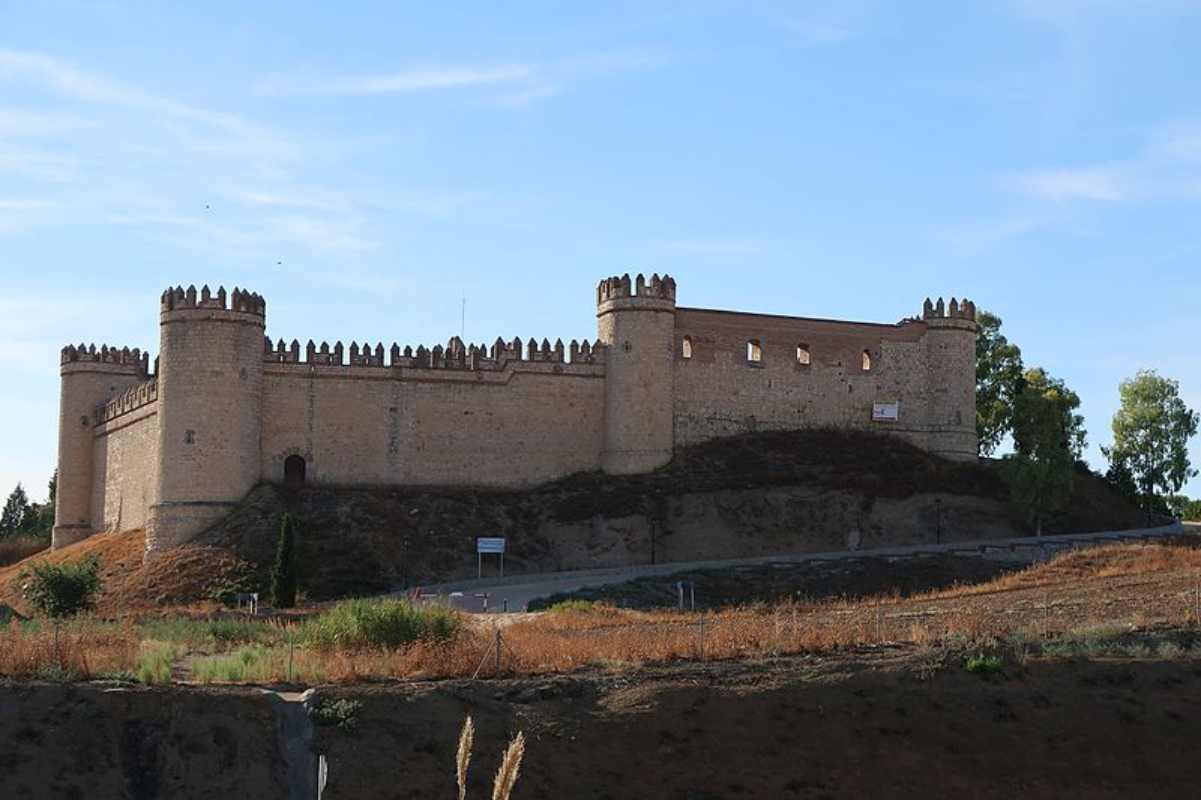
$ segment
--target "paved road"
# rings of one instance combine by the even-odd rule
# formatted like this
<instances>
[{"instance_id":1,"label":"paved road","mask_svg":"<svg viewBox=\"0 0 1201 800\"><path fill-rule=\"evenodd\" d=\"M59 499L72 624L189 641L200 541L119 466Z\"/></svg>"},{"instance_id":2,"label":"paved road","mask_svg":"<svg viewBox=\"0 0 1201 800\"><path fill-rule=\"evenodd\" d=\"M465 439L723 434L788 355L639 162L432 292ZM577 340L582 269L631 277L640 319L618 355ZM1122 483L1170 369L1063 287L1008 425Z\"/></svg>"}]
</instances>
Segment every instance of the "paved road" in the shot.
<instances>
[{"instance_id":1,"label":"paved road","mask_svg":"<svg viewBox=\"0 0 1201 800\"><path fill-rule=\"evenodd\" d=\"M559 593L619 583L643 576L664 575L700 569L727 568L748 565L785 564L813 561L845 560L868 557L898 560L943 553L1011 561L1031 562L1045 559L1057 552L1075 547L1090 547L1115 541L1152 539L1187 532L1201 535L1201 525L1175 525L1150 529L974 541L939 545L926 544L855 551L843 551L690 562L584 570L456 581L420 587L423 594L441 595L462 592L463 598L454 602L469 610L481 610L482 600L477 595L487 595L488 612L523 611L531 600Z\"/></svg>"}]
</instances>

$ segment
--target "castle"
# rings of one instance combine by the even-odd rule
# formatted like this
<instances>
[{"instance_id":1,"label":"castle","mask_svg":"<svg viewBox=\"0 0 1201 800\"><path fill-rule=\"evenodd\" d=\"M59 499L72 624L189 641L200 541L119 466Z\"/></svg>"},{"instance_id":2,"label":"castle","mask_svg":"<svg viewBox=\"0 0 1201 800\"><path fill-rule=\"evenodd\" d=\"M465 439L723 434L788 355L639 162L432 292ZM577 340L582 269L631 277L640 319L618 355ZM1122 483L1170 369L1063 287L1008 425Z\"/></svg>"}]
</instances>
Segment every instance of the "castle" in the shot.
<instances>
[{"instance_id":1,"label":"castle","mask_svg":"<svg viewBox=\"0 0 1201 800\"><path fill-rule=\"evenodd\" d=\"M975 304L926 300L922 314L890 325L678 307L674 279L625 275L601 280L596 292L597 340L588 342L497 340L490 346L451 341L433 348L287 341L265 337L266 302L255 292L170 288L161 295L159 354L152 372L148 353L128 348L69 346L62 349L55 548L98 532L145 528L147 556L184 543L229 512L251 488L261 481L342 485L531 485L590 469L625 475L665 466L677 447L747 431L833 425L893 433L948 459L975 459Z\"/></svg>"}]
</instances>

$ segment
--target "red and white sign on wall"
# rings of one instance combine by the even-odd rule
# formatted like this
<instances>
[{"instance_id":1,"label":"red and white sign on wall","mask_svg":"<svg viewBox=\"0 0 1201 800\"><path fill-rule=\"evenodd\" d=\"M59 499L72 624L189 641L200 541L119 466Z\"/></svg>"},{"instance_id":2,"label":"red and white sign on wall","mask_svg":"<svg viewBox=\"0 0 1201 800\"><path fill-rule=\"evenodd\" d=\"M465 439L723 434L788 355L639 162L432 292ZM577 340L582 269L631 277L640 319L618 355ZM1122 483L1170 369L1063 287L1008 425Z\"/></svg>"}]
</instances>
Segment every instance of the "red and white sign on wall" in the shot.
<instances>
[{"instance_id":1,"label":"red and white sign on wall","mask_svg":"<svg viewBox=\"0 0 1201 800\"><path fill-rule=\"evenodd\" d=\"M896 422L899 418L899 401L891 402L877 402L873 404L872 417L872 421Z\"/></svg>"}]
</instances>

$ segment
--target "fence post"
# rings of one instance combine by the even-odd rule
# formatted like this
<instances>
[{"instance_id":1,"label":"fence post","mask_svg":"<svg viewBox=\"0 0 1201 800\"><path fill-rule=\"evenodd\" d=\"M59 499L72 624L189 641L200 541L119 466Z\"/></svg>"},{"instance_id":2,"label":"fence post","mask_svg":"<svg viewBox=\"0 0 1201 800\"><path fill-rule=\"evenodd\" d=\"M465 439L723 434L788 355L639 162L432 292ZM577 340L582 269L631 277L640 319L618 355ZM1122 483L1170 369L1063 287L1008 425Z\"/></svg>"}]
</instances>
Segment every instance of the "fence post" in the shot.
<instances>
[{"instance_id":1,"label":"fence post","mask_svg":"<svg viewBox=\"0 0 1201 800\"><path fill-rule=\"evenodd\" d=\"M502 637L501 630L498 626L496 629L495 642L495 666L494 675L499 675L501 663L501 657Z\"/></svg>"},{"instance_id":2,"label":"fence post","mask_svg":"<svg viewBox=\"0 0 1201 800\"><path fill-rule=\"evenodd\" d=\"M883 642L882 629L882 609L879 601L877 598L876 609L876 624L877 642Z\"/></svg>"},{"instance_id":3,"label":"fence post","mask_svg":"<svg viewBox=\"0 0 1201 800\"><path fill-rule=\"evenodd\" d=\"M699 620L699 654L700 660L704 661L704 616L702 615Z\"/></svg>"}]
</instances>

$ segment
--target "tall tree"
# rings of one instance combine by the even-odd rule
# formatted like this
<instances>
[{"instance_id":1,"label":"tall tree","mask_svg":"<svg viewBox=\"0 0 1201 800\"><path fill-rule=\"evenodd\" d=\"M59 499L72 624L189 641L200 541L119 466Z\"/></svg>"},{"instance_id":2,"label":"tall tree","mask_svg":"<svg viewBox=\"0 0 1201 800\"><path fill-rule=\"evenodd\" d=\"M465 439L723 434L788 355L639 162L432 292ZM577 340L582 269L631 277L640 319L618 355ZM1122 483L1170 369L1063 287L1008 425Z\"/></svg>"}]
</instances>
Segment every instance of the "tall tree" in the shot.
<instances>
[{"instance_id":1,"label":"tall tree","mask_svg":"<svg viewBox=\"0 0 1201 800\"><path fill-rule=\"evenodd\" d=\"M1017 386L1013 406L1012 424L1015 452L1006 458L1006 475L1009 481L1014 502L1024 509L1037 534L1041 535L1043 524L1047 515L1061 509L1071 497L1074 466L1083 451L1086 441L1083 417L1077 413L1080 403L1079 395L1067 388L1062 380L1050 377L1041 367L1025 371Z\"/></svg>"},{"instance_id":2,"label":"tall tree","mask_svg":"<svg viewBox=\"0 0 1201 800\"><path fill-rule=\"evenodd\" d=\"M1021 351L1000 332L1002 320L988 311L981 311L977 316L976 363L976 421L979 454L985 456L991 455L1012 427L1014 402L1022 378L1023 368Z\"/></svg>"},{"instance_id":3,"label":"tall tree","mask_svg":"<svg viewBox=\"0 0 1201 800\"><path fill-rule=\"evenodd\" d=\"M1199 473L1191 465L1188 453L1188 442L1197 432L1201 416L1186 405L1179 395L1179 382L1159 375L1155 370L1140 370L1134 378L1124 380L1119 386L1120 406L1112 421L1113 445L1103 450L1113 469L1128 472L1135 484L1145 507L1157 505L1157 497L1175 494L1192 477Z\"/></svg>"},{"instance_id":4,"label":"tall tree","mask_svg":"<svg viewBox=\"0 0 1201 800\"><path fill-rule=\"evenodd\" d=\"M30 511L30 504L25 491L19 482L16 487L9 495L0 514L0 537L5 537L17 534L21 530L22 525Z\"/></svg>"}]
</instances>

